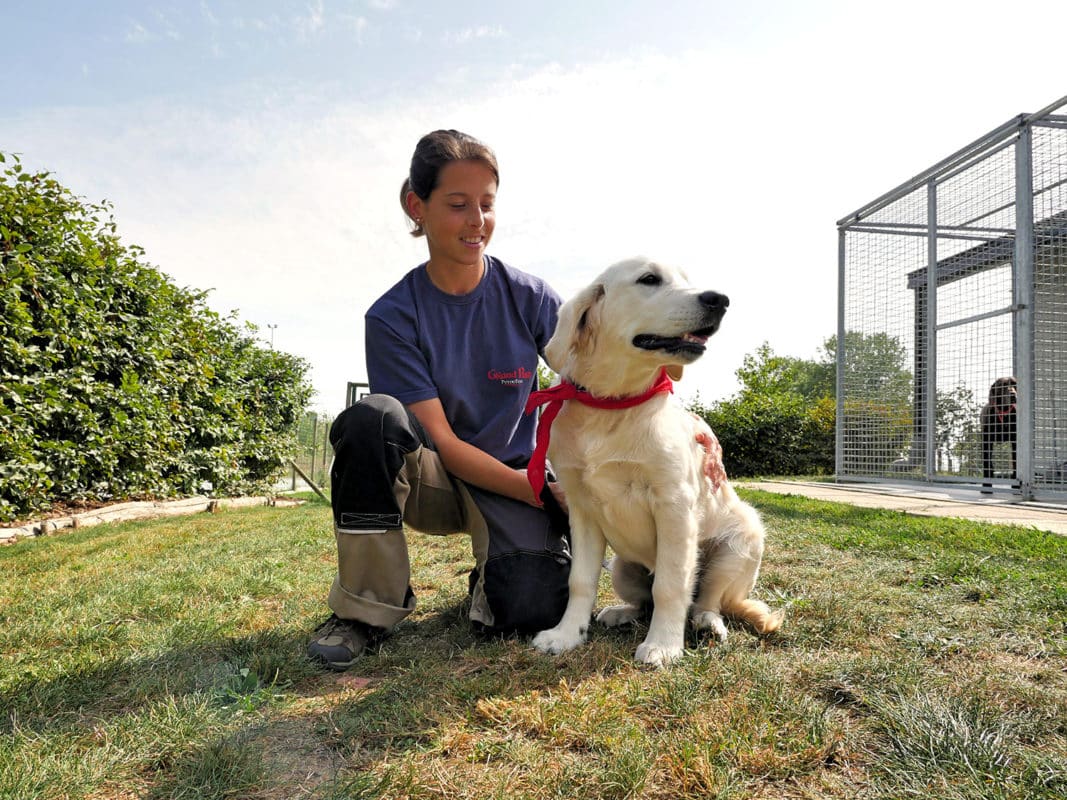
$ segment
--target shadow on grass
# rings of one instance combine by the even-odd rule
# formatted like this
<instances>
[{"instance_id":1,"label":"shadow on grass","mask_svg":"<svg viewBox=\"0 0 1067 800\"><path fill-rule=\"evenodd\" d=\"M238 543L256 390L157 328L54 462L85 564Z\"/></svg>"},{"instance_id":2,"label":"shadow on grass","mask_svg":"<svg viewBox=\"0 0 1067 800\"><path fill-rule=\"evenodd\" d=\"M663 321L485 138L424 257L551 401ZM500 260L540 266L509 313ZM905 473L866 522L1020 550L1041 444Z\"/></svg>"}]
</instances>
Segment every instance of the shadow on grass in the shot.
<instances>
[{"instance_id":1,"label":"shadow on grass","mask_svg":"<svg viewBox=\"0 0 1067 800\"><path fill-rule=\"evenodd\" d=\"M613 632L595 628L595 641L564 656L552 657L532 649L529 634L491 635L476 632L465 617L469 604L465 601L401 625L380 646L378 653L356 663L349 673L370 681L370 689L336 704L330 712L331 741L342 752L350 754L360 750L404 750L432 740L441 727L476 715L478 701L488 697L509 699L558 687L561 681L577 682L594 675L605 675L628 668L636 642L631 631Z\"/></svg>"},{"instance_id":2,"label":"shadow on grass","mask_svg":"<svg viewBox=\"0 0 1067 800\"><path fill-rule=\"evenodd\" d=\"M641 634L632 628L613 631L596 628L596 642L558 659L534 651L526 634L488 635L477 633L466 618L469 602L464 598L450 606L422 613L404 622L344 675L323 670L305 655L312 628L277 628L241 637L218 637L192 642L143 658L124 658L73 667L52 678L28 677L0 693L0 735L14 732L82 735L98 724L150 712L153 707L189 698L225 710L251 712L281 697L339 696L319 725L319 735L341 753L361 748L404 747L427 740L441 724L472 713L479 699L489 696L509 697L557 686L562 679L574 681L627 667ZM228 751L234 742L227 740L219 745ZM353 685L366 690L352 692Z\"/></svg>"},{"instance_id":3,"label":"shadow on grass","mask_svg":"<svg viewBox=\"0 0 1067 800\"><path fill-rule=\"evenodd\" d=\"M114 659L86 666L76 665L49 679L31 676L0 693L0 732L10 733L16 721L20 729L43 730L84 721L85 717L135 714L139 709L161 700L196 694L206 695L224 705L238 697L273 686L283 687L304 679L317 672L304 655L307 636L305 631L275 629L243 637L224 637L182 645L152 656Z\"/></svg>"},{"instance_id":4,"label":"shadow on grass","mask_svg":"<svg viewBox=\"0 0 1067 800\"><path fill-rule=\"evenodd\" d=\"M268 786L333 786L342 768L348 772L374 762L382 753L407 750L431 739L437 731L475 715L479 700L490 695L508 697L557 686L562 678L579 679L611 663L612 655L601 649L599 660L588 653L562 664L529 648L528 636L488 637L475 634L466 618L466 599L450 607L425 613L401 625L380 646L343 675L322 670L305 656L312 627L276 629L241 637L218 637L177 646L151 657L117 659L67 671L50 679L28 677L0 696L0 733L22 742L55 741L68 762L83 753L81 743L103 736L151 740L150 746L128 743L121 775L132 769L148 781L148 797L254 796ZM41 766L43 785L60 785L70 777Z\"/></svg>"}]
</instances>

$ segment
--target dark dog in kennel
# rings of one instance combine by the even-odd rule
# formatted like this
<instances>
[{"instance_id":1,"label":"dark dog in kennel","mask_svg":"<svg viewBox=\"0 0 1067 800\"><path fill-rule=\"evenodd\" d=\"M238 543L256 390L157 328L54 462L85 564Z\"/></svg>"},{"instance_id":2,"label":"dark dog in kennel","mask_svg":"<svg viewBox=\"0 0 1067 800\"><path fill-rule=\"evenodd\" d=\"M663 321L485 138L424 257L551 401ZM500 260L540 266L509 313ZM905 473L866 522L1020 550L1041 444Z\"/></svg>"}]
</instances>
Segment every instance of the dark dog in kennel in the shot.
<instances>
[{"instance_id":1,"label":"dark dog in kennel","mask_svg":"<svg viewBox=\"0 0 1067 800\"><path fill-rule=\"evenodd\" d=\"M983 482L983 491L991 491L992 484L988 481L994 477L994 445L999 442L1010 442L1011 470L1010 477L1016 478L1017 423L1016 418L1017 384L1015 377L1002 377L995 380L990 388L988 402L981 410L980 419L983 477L987 482Z\"/></svg>"}]
</instances>

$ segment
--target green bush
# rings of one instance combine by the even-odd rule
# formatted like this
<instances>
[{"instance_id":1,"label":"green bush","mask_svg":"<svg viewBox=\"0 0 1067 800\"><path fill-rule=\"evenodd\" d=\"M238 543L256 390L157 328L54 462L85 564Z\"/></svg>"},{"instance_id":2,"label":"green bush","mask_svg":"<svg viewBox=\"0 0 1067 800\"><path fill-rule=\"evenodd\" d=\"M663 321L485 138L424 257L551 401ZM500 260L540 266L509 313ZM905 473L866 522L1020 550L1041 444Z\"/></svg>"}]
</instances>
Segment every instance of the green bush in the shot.
<instances>
[{"instance_id":1,"label":"green bush","mask_svg":"<svg viewBox=\"0 0 1067 800\"><path fill-rule=\"evenodd\" d=\"M746 357L736 373L742 388L735 397L706 406L696 400L688 408L706 420L722 444L724 465L729 475L733 476L833 474L835 464L835 435L836 403L833 397L835 363L830 352L833 339L827 341L827 356L819 362L776 355L766 342Z\"/></svg>"},{"instance_id":2,"label":"green bush","mask_svg":"<svg viewBox=\"0 0 1067 800\"><path fill-rule=\"evenodd\" d=\"M10 520L63 502L188 495L210 488L220 494L263 489L292 448L294 427L310 395L305 361L258 345L249 326L242 331L231 317L221 317L206 306L204 293L178 287L146 262L141 248L121 244L108 204L86 204L45 172L28 174L17 158L0 153L0 162L7 164L0 180L0 520Z\"/></svg>"},{"instance_id":3,"label":"green bush","mask_svg":"<svg viewBox=\"0 0 1067 800\"><path fill-rule=\"evenodd\" d=\"M724 467L730 477L749 477L761 475L801 475L832 474L834 470L835 401L828 396L812 402L794 393L777 394L746 394L705 407L696 402L689 408L705 419L714 431L723 448Z\"/></svg>"}]
</instances>

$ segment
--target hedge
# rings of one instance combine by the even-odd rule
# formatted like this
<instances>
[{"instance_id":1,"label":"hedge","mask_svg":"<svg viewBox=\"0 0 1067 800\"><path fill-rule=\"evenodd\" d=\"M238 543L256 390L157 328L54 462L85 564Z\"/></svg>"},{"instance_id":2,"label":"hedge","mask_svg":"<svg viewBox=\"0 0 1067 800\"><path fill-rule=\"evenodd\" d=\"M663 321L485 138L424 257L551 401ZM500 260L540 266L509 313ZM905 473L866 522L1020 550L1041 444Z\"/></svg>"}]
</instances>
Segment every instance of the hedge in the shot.
<instances>
[{"instance_id":1,"label":"hedge","mask_svg":"<svg viewBox=\"0 0 1067 800\"><path fill-rule=\"evenodd\" d=\"M706 420L722 444L724 465L729 476L736 477L833 474L834 468L835 442L835 401L828 396L812 401L792 393L770 394L749 393L705 407L697 402L689 408Z\"/></svg>"},{"instance_id":2,"label":"hedge","mask_svg":"<svg viewBox=\"0 0 1067 800\"><path fill-rule=\"evenodd\" d=\"M0 186L0 520L8 521L64 503L189 495L209 490L222 495L264 490L292 449L295 426L311 394L304 360L260 345L251 326L239 327L232 314L224 318L207 307L205 292L182 288L144 261L143 249L121 243L109 204L90 204L73 195L46 172L25 172L18 158L0 152L4 168Z\"/></svg>"}]
</instances>

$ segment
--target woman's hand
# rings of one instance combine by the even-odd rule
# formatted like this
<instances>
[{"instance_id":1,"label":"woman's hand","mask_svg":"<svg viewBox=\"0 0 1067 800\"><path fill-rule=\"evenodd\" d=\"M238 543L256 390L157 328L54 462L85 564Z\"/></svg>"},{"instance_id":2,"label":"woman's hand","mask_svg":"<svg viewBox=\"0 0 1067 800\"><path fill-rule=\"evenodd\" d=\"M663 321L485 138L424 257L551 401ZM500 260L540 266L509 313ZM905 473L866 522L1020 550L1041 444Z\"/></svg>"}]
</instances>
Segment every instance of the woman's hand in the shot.
<instances>
[{"instance_id":1,"label":"woman's hand","mask_svg":"<svg viewBox=\"0 0 1067 800\"><path fill-rule=\"evenodd\" d=\"M728 480L723 461L723 453L721 445L714 433L699 416L692 414L698 422L698 427L695 436L697 442L704 450L705 455L703 467L704 474L711 482L713 491L717 491Z\"/></svg>"},{"instance_id":2,"label":"woman's hand","mask_svg":"<svg viewBox=\"0 0 1067 800\"><path fill-rule=\"evenodd\" d=\"M535 496L533 489L530 483L527 469L522 468L515 471L521 478L525 491L525 495L517 498L530 505L541 508L542 504L539 497Z\"/></svg>"}]
</instances>

